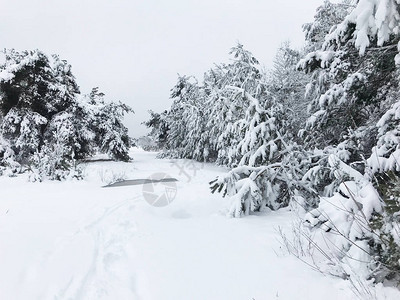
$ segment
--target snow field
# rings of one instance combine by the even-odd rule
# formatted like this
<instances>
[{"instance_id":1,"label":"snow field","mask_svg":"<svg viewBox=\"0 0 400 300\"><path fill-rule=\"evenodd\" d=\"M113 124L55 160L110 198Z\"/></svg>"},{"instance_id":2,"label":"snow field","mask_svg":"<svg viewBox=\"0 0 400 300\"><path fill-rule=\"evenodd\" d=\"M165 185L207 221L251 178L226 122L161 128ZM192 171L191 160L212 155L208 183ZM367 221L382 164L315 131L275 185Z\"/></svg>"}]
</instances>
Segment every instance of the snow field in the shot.
<instances>
[{"instance_id":1,"label":"snow field","mask_svg":"<svg viewBox=\"0 0 400 300\"><path fill-rule=\"evenodd\" d=\"M0 203L0 299L257 299L355 299L349 282L319 274L313 271L295 258L287 255L282 251L277 230L278 225L289 233L293 214L287 209L236 219L226 217L229 200L209 193L208 182L227 170L206 164L194 172L189 167L184 168L191 180L169 160L155 160L155 154L135 149L132 153L134 163L98 162L87 164L85 168L86 180L80 181L29 183L24 176L13 178L0 177L1 196ZM106 172L131 179L146 178L156 172L164 172L178 179L176 199L168 206L160 208L150 206L142 197L142 185L113 188L103 188ZM379 294L382 299L395 299L396 290L380 287ZM182 167L187 161L179 160Z\"/></svg>"}]
</instances>

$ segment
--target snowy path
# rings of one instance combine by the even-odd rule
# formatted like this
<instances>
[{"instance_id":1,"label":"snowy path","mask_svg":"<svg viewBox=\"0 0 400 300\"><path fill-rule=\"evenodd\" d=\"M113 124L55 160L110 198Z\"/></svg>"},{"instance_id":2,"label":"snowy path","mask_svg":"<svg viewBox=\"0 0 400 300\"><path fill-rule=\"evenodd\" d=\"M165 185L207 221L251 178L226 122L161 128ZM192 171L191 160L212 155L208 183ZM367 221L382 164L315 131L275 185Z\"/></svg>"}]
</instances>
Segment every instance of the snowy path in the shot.
<instances>
[{"instance_id":1,"label":"snowy path","mask_svg":"<svg viewBox=\"0 0 400 300\"><path fill-rule=\"evenodd\" d=\"M186 166L187 177L177 165L168 160L155 160L155 154L134 150L135 162L130 164L107 162L92 163L86 168L87 180L78 182L58 182L28 183L25 178L0 178L0 299L257 299L355 299L346 282L316 273L294 258L281 254L276 227L289 228L291 215L289 211L271 212L262 216L252 216L241 219L230 219L225 216L228 201L220 196L210 194L207 183L224 170L208 164L195 172ZM112 188L101 188L110 174L125 173L129 179L146 178L156 172L164 172L178 179L176 198L170 205L160 208L150 206L144 199L141 185ZM179 166L183 167L184 161L178 161Z\"/></svg>"}]
</instances>

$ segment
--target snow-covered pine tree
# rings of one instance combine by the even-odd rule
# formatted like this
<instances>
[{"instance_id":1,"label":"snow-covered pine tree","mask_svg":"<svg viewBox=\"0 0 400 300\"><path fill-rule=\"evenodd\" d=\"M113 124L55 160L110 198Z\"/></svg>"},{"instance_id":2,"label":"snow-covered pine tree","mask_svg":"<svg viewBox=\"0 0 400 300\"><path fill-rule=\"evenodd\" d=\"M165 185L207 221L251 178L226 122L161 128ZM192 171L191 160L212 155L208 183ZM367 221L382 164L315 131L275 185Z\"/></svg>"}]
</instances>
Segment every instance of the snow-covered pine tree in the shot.
<instances>
[{"instance_id":1,"label":"snow-covered pine tree","mask_svg":"<svg viewBox=\"0 0 400 300\"><path fill-rule=\"evenodd\" d=\"M21 165L17 162L15 157L15 153L10 144L6 139L5 140L1 134L0 137L0 176L4 174L5 172L11 175L15 174L20 172Z\"/></svg>"},{"instance_id":2,"label":"snow-covered pine tree","mask_svg":"<svg viewBox=\"0 0 400 300\"><path fill-rule=\"evenodd\" d=\"M309 119L307 128L312 133L307 136L319 145L328 145L337 144L346 140L350 130L359 130L363 126L368 128L362 128L366 145L364 152L370 146L373 135L370 130L379 118L379 105L385 100L387 92L398 84L395 77L395 63L394 59L397 53L397 38L393 35L396 28L394 23L397 17L388 11L388 20L384 20L386 1L359 1L359 2L351 12L326 38L321 49L310 53L302 60L299 66L307 71L315 71L314 77L310 83L308 92L314 96L310 106L312 115ZM386 32L390 26L394 26L390 35Z\"/></svg>"},{"instance_id":3,"label":"snow-covered pine tree","mask_svg":"<svg viewBox=\"0 0 400 300\"><path fill-rule=\"evenodd\" d=\"M157 113L151 110L149 110L150 118L149 120L142 123L143 124L151 130L148 136L151 140L151 142L154 142L156 144L155 149L157 150L161 150L165 148L165 144L168 138L168 129L169 131L168 125L166 121L166 118L168 111L165 111L161 113Z\"/></svg>"},{"instance_id":4,"label":"snow-covered pine tree","mask_svg":"<svg viewBox=\"0 0 400 300\"><path fill-rule=\"evenodd\" d=\"M297 65L302 55L302 52L292 49L289 42L285 42L279 48L275 57L273 67L266 78L269 92L273 95L277 103L281 103L283 105L288 122L286 126L290 127L286 129L292 139L299 143L303 143L302 139L297 138L300 129L304 127L305 122L308 116L307 110L308 98L304 97L306 84L310 80L310 76L297 69Z\"/></svg>"},{"instance_id":5,"label":"snow-covered pine tree","mask_svg":"<svg viewBox=\"0 0 400 300\"><path fill-rule=\"evenodd\" d=\"M291 50L287 44L279 50L275 63L275 68L266 76L262 76L254 87L247 92L242 88L234 87L228 87L239 93L248 105L245 111L244 117L234 123L230 132L235 135L239 142L231 148L228 157L235 167L225 176L221 176L211 183L211 188L213 192L217 190L232 197L231 216L237 217L268 208L275 209L288 205L290 198L298 194L298 190L306 189L301 181L306 172L311 161L300 147L294 143L293 139L296 135L294 117L296 112L291 109L296 107L295 102L302 102L302 91L301 82L305 76L295 69L299 56L298 52ZM312 202L314 198L307 201ZM305 205L311 203L301 203Z\"/></svg>"},{"instance_id":6,"label":"snow-covered pine tree","mask_svg":"<svg viewBox=\"0 0 400 300\"><path fill-rule=\"evenodd\" d=\"M194 92L193 96L186 103L183 115L185 121L187 133L185 140L184 151L184 157L194 159L198 161L204 161L208 159L209 152L207 151L208 146L208 141L204 139L204 132L206 131L206 127L207 116L205 113L205 98L204 91L202 87L198 87Z\"/></svg>"},{"instance_id":7,"label":"snow-covered pine tree","mask_svg":"<svg viewBox=\"0 0 400 300\"><path fill-rule=\"evenodd\" d=\"M306 43L305 48L306 51L309 52L315 51L321 49L325 39L326 35L336 28L336 26L342 22L346 16L353 8L352 0L344 0L337 2L332 2L328 0L324 0L324 3L318 7L314 16L314 22L303 24L303 30L305 34Z\"/></svg>"},{"instance_id":8,"label":"snow-covered pine tree","mask_svg":"<svg viewBox=\"0 0 400 300\"><path fill-rule=\"evenodd\" d=\"M203 87L205 95L204 114L206 123L204 132L202 134L201 139L204 146L205 156L206 160L214 161L217 159L219 150L218 146L220 137L225 129L224 125L226 121L227 101L223 96L222 92L225 84L226 68L222 65L217 65L213 68L208 70L204 75Z\"/></svg>"},{"instance_id":9,"label":"snow-covered pine tree","mask_svg":"<svg viewBox=\"0 0 400 300\"><path fill-rule=\"evenodd\" d=\"M13 172L34 171L40 180L46 177L53 179L61 179L65 177L69 170L74 164L74 159L82 159L95 153L96 148L108 153L114 158L126 160L128 156L129 139L127 135L127 130L122 123L123 114L131 110L122 103L106 103L98 100L97 90L86 98L81 96L69 64L55 55L49 57L39 50L18 52L14 50L4 50L5 61L0 67L0 134L1 138L0 155L0 167L5 168L11 168Z\"/></svg>"},{"instance_id":10,"label":"snow-covered pine tree","mask_svg":"<svg viewBox=\"0 0 400 300\"><path fill-rule=\"evenodd\" d=\"M121 102L112 102L103 106L100 112L99 119L100 121L97 126L99 135L98 139L101 153L108 153L113 160L128 161L130 160L129 152L130 142L128 134L128 130L123 124L123 118L125 114L134 112L129 106L128 106Z\"/></svg>"},{"instance_id":11,"label":"snow-covered pine tree","mask_svg":"<svg viewBox=\"0 0 400 300\"><path fill-rule=\"evenodd\" d=\"M376 124L378 131L377 143L373 148L370 156L367 160L365 177L374 182L377 191L381 199L382 211L376 214L370 219L368 225L379 234L370 239L369 243L371 251L375 257L376 267L372 272L372 276L378 281L386 279L391 279L400 282L400 234L398 230L400 227L400 165L400 110L399 91L392 91L388 96L396 101L386 112Z\"/></svg>"},{"instance_id":12,"label":"snow-covered pine tree","mask_svg":"<svg viewBox=\"0 0 400 300\"><path fill-rule=\"evenodd\" d=\"M196 134L196 130L201 130L201 128L196 128L200 113L198 105L199 91L199 87L196 79L191 76L179 76L176 84L171 91L171 98L173 102L169 111L166 117L166 121L168 125L168 137L166 145L167 151L166 155L178 158L194 158L193 155L199 137Z\"/></svg>"},{"instance_id":13,"label":"snow-covered pine tree","mask_svg":"<svg viewBox=\"0 0 400 300\"><path fill-rule=\"evenodd\" d=\"M235 136L238 142L232 146L227 156L231 165L236 166L225 176L220 176L216 181L212 182L212 191L218 190L230 195L234 200L229 214L236 217L267 208L276 209L288 205L291 198L296 197L296 201L301 201L303 206L308 207L315 205L317 190L313 184L320 183L321 179L316 175L311 183L307 176L310 166L317 173L321 162L320 153L308 153L302 146L295 143L297 132L305 121L306 109L304 94L304 85L309 76L295 69L300 57L300 52L292 50L287 42L278 51L273 69L267 74L262 74L258 81L249 92L237 87L228 87L240 94L242 98L248 103L244 116L233 124L229 132ZM307 198L301 197L301 193Z\"/></svg>"},{"instance_id":14,"label":"snow-covered pine tree","mask_svg":"<svg viewBox=\"0 0 400 300\"><path fill-rule=\"evenodd\" d=\"M44 143L39 152L35 153L34 159L35 171L37 172L36 177L31 179L41 180L45 178L55 180L61 180L68 177L79 176L75 167L76 163L76 159L75 154L78 146L80 148L79 133L79 129L75 127L74 115L66 112L60 112L52 118L46 129L44 136Z\"/></svg>"},{"instance_id":15,"label":"snow-covered pine tree","mask_svg":"<svg viewBox=\"0 0 400 300\"><path fill-rule=\"evenodd\" d=\"M34 164L33 155L41 150L44 143L43 134L47 125L55 114L71 105L75 100L75 96L79 92L78 87L70 71L70 67L65 61L61 61L55 56L50 59L43 53L37 50L20 52L13 50L5 50L5 63L1 67L0 89L1 93L0 107L3 114L1 131L4 138L8 140L17 162L25 166Z\"/></svg>"},{"instance_id":16,"label":"snow-covered pine tree","mask_svg":"<svg viewBox=\"0 0 400 300\"><path fill-rule=\"evenodd\" d=\"M312 114L308 121L307 129L310 130L308 136L311 146L315 145L341 148L342 160L349 163L362 172L365 164L364 158L370 157L376 136L376 124L384 112L395 99L391 95L397 91L398 83L398 75L395 61L398 54L397 46L399 39L398 31L399 27L396 21L399 17L398 9L399 5L394 1L365 1L357 1L353 10L351 10L341 23L336 25L333 30L326 37L321 49L307 54L300 64L306 70L314 72L310 85L310 90L313 97L310 107Z\"/></svg>"},{"instance_id":17,"label":"snow-covered pine tree","mask_svg":"<svg viewBox=\"0 0 400 300\"><path fill-rule=\"evenodd\" d=\"M176 85L172 90L171 98L173 102L165 120L168 128L168 137L165 147L164 155L189 158L204 161L212 161L216 160L218 164L231 165L237 165L241 157L232 157L235 148L243 137L243 132L238 131L238 127L244 116L250 101L246 95L257 96L261 89L262 77L257 59L240 44L231 49L230 53L233 57L230 63L217 65L205 73L203 85L199 86L196 79L192 77L180 76Z\"/></svg>"},{"instance_id":18,"label":"snow-covered pine tree","mask_svg":"<svg viewBox=\"0 0 400 300\"><path fill-rule=\"evenodd\" d=\"M234 150L243 137L243 133L238 130L238 123L245 118L245 112L250 104L250 100L247 95L255 98L260 93L262 76L259 66L259 62L250 51L246 50L241 44L238 44L231 49L230 53L233 57L230 64L224 65L224 76L219 80L222 80L221 88L218 94L219 98L216 100L221 103L217 106L221 109L214 110L214 114L218 114L223 117L223 122L214 126L220 127L218 138L217 148L218 154L217 163L230 166L234 166L240 159L240 157L234 157ZM214 120L218 117L211 114L209 120Z\"/></svg>"},{"instance_id":19,"label":"snow-covered pine tree","mask_svg":"<svg viewBox=\"0 0 400 300\"><path fill-rule=\"evenodd\" d=\"M284 148L289 148L280 132L283 126L283 117L282 106L276 103L270 98L266 108L261 105L258 99L246 94L251 103L246 111L245 117L238 125L238 130L244 132L244 137L231 152L233 158L239 157L238 166L234 168L226 175L218 177L215 181L211 182L211 189L213 192L217 190L232 197L232 205L229 214L235 217L246 215L253 211L259 211L268 208L276 209L283 205L287 204L285 196L288 187L283 179L286 176L281 172L282 168L281 161Z\"/></svg>"},{"instance_id":20,"label":"snow-covered pine tree","mask_svg":"<svg viewBox=\"0 0 400 300\"><path fill-rule=\"evenodd\" d=\"M335 6L339 13L340 18L328 18L329 23L336 19L344 18L341 23L332 26L323 43L320 50L312 51L299 63L300 67L311 73L311 79L307 88L307 95L311 100L309 107L311 115L308 119L303 136L306 142L305 146L313 153L315 147L324 149L318 159L320 164L308 172L308 181L313 182L317 177L320 184L314 187L326 196L332 195L333 190L338 187L339 182L334 178L329 170L328 158L330 154L335 154L342 160L363 173L365 164L365 158L369 157L376 138L376 129L375 125L390 101L387 96L397 85L394 59L396 54L392 46L379 48L378 39L371 34L371 48L363 52L363 56L359 56L359 47L356 42L360 25L364 26L364 22L374 21L376 16L370 15L365 19L357 18L355 14L374 13L370 10L369 3L362 1L353 8L346 1ZM316 13L316 29L324 19L324 14ZM317 41L309 40L310 44Z\"/></svg>"},{"instance_id":21,"label":"snow-covered pine tree","mask_svg":"<svg viewBox=\"0 0 400 300\"><path fill-rule=\"evenodd\" d=\"M95 134L94 141L99 152L108 154L113 160L129 161L130 159L129 153L130 141L128 134L128 129L124 126L123 121L124 115L128 113L133 113L133 109L119 101L120 102L107 102L104 98L104 94L98 91L98 88L94 88L89 95L89 99L85 101L81 102L81 108L86 115L91 119L90 130Z\"/></svg>"},{"instance_id":22,"label":"snow-covered pine tree","mask_svg":"<svg viewBox=\"0 0 400 300\"><path fill-rule=\"evenodd\" d=\"M378 130L377 144L373 147L372 152L367 161L367 173L371 176L376 173L380 173L390 171L400 171L400 102L398 99L385 113L377 123L376 125ZM400 94L397 90L390 96L399 99Z\"/></svg>"},{"instance_id":23,"label":"snow-covered pine tree","mask_svg":"<svg viewBox=\"0 0 400 300\"><path fill-rule=\"evenodd\" d=\"M43 128L47 123L47 119L35 112L27 108L19 109L12 107L4 117L1 126L2 135L8 141L11 146L16 159L18 163L26 165L30 164L32 155L42 147L42 132Z\"/></svg>"}]
</instances>

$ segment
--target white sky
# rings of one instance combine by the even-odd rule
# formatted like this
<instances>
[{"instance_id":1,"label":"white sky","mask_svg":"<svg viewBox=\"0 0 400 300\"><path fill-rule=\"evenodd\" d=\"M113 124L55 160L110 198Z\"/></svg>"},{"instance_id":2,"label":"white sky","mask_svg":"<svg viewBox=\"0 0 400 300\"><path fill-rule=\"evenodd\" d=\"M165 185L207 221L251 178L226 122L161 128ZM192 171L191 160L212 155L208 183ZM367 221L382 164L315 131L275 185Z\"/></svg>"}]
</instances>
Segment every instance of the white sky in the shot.
<instances>
[{"instance_id":1,"label":"white sky","mask_svg":"<svg viewBox=\"0 0 400 300\"><path fill-rule=\"evenodd\" d=\"M0 48L14 48L18 50L39 49L49 54L55 53L70 63L83 93L89 92L92 87L99 86L108 99L120 100L131 106L137 114L127 116L126 121L131 136L136 137L145 134L146 130L140 123L148 118L147 109L161 111L168 108L172 102L169 98L170 90L176 81L177 74L194 75L201 79L202 74L215 63L227 61L229 49L239 41L258 58L262 64L271 65L277 49L283 41L290 40L293 46L300 47L303 41L302 24L313 20L315 10L323 0L288 0L284 1L260 0L141 0L0 0Z\"/></svg>"}]
</instances>

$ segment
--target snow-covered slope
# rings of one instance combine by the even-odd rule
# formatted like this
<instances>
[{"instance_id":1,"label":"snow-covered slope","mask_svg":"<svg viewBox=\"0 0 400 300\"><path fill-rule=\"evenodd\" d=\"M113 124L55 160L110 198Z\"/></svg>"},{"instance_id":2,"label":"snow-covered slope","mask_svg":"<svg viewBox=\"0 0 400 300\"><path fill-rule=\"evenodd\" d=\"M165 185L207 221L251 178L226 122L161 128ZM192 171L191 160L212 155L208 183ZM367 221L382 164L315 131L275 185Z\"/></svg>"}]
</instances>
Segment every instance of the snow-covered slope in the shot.
<instances>
[{"instance_id":1,"label":"snow-covered slope","mask_svg":"<svg viewBox=\"0 0 400 300\"><path fill-rule=\"evenodd\" d=\"M155 154L135 149L131 152L135 159L133 163L95 162L85 165L86 181L29 183L24 177L12 178L0 177L0 299L257 299L355 299L350 286L347 282L314 272L295 258L283 254L278 239L277 226L289 229L292 216L288 209L240 219L226 218L228 200L209 193L208 182L226 170L210 165L193 164L184 160L155 160ZM178 179L175 199L170 205L163 207L151 207L144 199L141 185L110 188L101 188L114 178L141 179L161 171ZM378 294L389 299L397 294L394 289L379 289Z\"/></svg>"}]
</instances>

